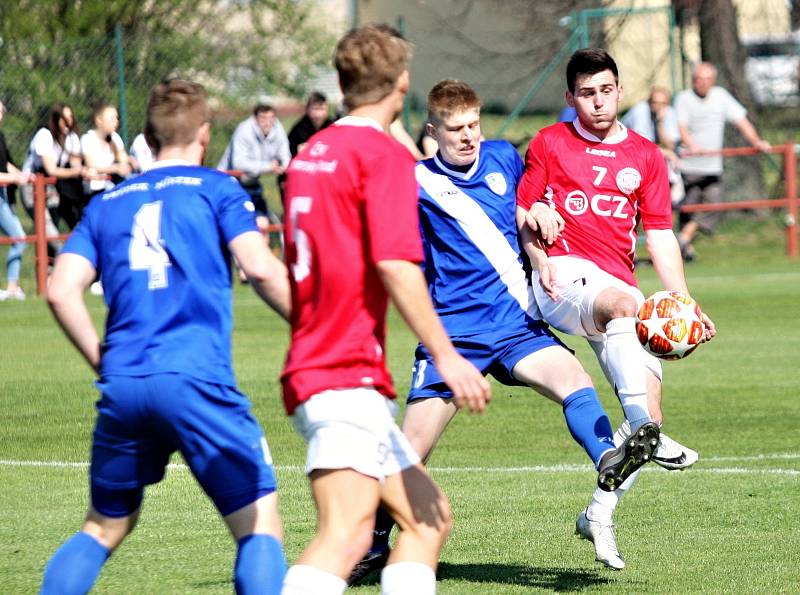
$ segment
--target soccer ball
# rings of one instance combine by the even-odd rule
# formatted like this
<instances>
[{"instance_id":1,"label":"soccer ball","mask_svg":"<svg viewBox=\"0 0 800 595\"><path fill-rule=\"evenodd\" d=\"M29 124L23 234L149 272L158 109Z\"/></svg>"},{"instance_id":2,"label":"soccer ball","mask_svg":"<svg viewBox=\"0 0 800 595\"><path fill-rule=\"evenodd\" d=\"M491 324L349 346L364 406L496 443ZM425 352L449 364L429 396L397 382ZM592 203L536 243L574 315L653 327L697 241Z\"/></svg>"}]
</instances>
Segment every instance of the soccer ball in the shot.
<instances>
[{"instance_id":1,"label":"soccer ball","mask_svg":"<svg viewBox=\"0 0 800 595\"><path fill-rule=\"evenodd\" d=\"M637 336L646 351L659 358L667 360L679 359L687 356L697 348L704 334L701 311L695 300L687 295L674 291L658 291L644 301L637 314L636 325Z\"/></svg>"}]
</instances>

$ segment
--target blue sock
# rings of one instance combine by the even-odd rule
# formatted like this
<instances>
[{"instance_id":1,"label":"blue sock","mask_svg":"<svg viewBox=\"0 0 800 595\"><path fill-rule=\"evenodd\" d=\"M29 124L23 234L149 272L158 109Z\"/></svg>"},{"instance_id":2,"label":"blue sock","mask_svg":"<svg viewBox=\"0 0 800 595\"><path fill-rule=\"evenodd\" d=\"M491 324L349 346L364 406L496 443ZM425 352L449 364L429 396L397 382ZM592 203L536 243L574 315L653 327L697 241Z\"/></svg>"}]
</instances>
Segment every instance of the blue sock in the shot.
<instances>
[{"instance_id":1,"label":"blue sock","mask_svg":"<svg viewBox=\"0 0 800 595\"><path fill-rule=\"evenodd\" d=\"M584 449L597 467L603 454L609 449L615 449L613 435L610 422L598 398L596 391L590 387L578 390L567 396L562 405L568 428L572 436Z\"/></svg>"},{"instance_id":2,"label":"blue sock","mask_svg":"<svg viewBox=\"0 0 800 595\"><path fill-rule=\"evenodd\" d=\"M384 510L383 507L379 507L376 516L376 521L373 533L373 542L369 552L372 553L382 553L389 550L389 543L391 531L395 524L394 520L389 513Z\"/></svg>"},{"instance_id":3,"label":"blue sock","mask_svg":"<svg viewBox=\"0 0 800 595\"><path fill-rule=\"evenodd\" d=\"M287 566L283 550L279 541L271 535L261 534L251 534L239 540L234 575L235 589L237 594L242 595L257 594L276 595L280 594L284 576L287 570Z\"/></svg>"},{"instance_id":4,"label":"blue sock","mask_svg":"<svg viewBox=\"0 0 800 595\"><path fill-rule=\"evenodd\" d=\"M92 588L105 562L111 554L110 550L98 542L95 538L84 532L78 532L64 543L49 560L45 569L40 595L60 594L58 595L85 594Z\"/></svg>"}]
</instances>

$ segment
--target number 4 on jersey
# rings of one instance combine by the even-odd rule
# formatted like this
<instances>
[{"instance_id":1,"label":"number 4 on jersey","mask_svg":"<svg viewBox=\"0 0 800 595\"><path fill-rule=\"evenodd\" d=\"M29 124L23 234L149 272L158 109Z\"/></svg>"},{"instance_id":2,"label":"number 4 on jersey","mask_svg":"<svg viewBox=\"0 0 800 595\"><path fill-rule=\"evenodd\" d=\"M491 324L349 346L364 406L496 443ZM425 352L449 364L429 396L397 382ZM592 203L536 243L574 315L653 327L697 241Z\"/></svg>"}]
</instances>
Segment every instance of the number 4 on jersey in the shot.
<instances>
[{"instance_id":1,"label":"number 4 on jersey","mask_svg":"<svg viewBox=\"0 0 800 595\"><path fill-rule=\"evenodd\" d=\"M131 270L148 270L148 289L152 290L167 287L168 283L166 268L171 265L169 257L163 246L160 229L162 202L159 201L142 205L134 217L129 248L129 262Z\"/></svg>"}]
</instances>

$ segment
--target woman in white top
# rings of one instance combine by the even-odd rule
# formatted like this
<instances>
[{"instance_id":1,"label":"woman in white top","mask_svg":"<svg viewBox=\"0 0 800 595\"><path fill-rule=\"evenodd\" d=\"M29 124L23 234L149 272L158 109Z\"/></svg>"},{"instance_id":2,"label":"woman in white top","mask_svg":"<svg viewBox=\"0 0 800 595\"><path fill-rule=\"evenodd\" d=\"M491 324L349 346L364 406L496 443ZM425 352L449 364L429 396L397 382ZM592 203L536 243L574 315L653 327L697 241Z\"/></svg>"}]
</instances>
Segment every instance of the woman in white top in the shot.
<instances>
[{"instance_id":1,"label":"woman in white top","mask_svg":"<svg viewBox=\"0 0 800 595\"><path fill-rule=\"evenodd\" d=\"M81 181L83 173L80 144L73 109L69 106L58 102L51 106L46 127L39 129L32 139L22 171L57 178L56 186L47 186L47 201L49 214L52 220L47 222L47 235L57 235L57 222L63 217L71 229L77 222L76 213L83 207L83 194ZM22 188L23 203L27 212L33 217L33 190L30 185Z\"/></svg>"},{"instance_id":2,"label":"woman in white top","mask_svg":"<svg viewBox=\"0 0 800 595\"><path fill-rule=\"evenodd\" d=\"M139 133L134 139L131 145L129 160L134 171L140 173L149 168L154 161L154 157L152 151L147 142L143 133Z\"/></svg>"},{"instance_id":3,"label":"woman in white top","mask_svg":"<svg viewBox=\"0 0 800 595\"><path fill-rule=\"evenodd\" d=\"M112 187L130 174L131 170L123 141L116 131L119 124L119 118L117 110L114 106L107 103L101 103L96 106L93 113L94 128L86 133L81 138L81 148L85 165L87 169L87 179L84 185L84 189L88 197Z\"/></svg>"}]
</instances>

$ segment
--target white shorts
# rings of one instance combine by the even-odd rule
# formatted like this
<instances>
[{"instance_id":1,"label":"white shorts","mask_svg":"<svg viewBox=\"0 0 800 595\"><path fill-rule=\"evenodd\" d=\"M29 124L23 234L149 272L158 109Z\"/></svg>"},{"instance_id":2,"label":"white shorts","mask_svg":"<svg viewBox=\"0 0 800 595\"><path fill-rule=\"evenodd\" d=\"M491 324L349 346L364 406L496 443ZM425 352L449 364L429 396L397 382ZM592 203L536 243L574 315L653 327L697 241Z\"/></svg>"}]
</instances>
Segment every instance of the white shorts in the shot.
<instances>
[{"instance_id":1,"label":"white shorts","mask_svg":"<svg viewBox=\"0 0 800 595\"><path fill-rule=\"evenodd\" d=\"M381 481L388 476L394 475L420 462L420 458L395 422L397 407L393 401L371 388L352 388L325 391L315 395L298 407L290 418L296 430L309 443L305 471L308 474L317 469L341 469L350 468Z\"/></svg>"},{"instance_id":2,"label":"white shorts","mask_svg":"<svg viewBox=\"0 0 800 595\"><path fill-rule=\"evenodd\" d=\"M564 333L587 338L605 374L613 386L606 355L606 335L598 330L594 322L593 307L597 296L605 289L613 287L629 294L636 300L637 308L644 302L644 296L638 288L630 285L601 269L591 261L582 258L569 256L557 256L550 259L556 269L556 290L561 298L554 302L544 291L539 281L539 272L533 271L532 282L534 296L544 320L551 326ZM662 379L662 369L660 361L653 356L644 352L646 366L657 378Z\"/></svg>"},{"instance_id":3,"label":"white shorts","mask_svg":"<svg viewBox=\"0 0 800 595\"><path fill-rule=\"evenodd\" d=\"M593 306L598 295L604 290L611 287L624 291L634 297L639 308L645 298L639 289L626 283L601 269L592 262L582 258L567 256L550 257L550 262L556 266L556 281L555 288L560 297L559 301L553 301L545 292L541 285L538 272L533 272L532 284L535 298L544 320L553 327L571 335L589 337L602 334L595 326L593 315Z\"/></svg>"}]
</instances>

